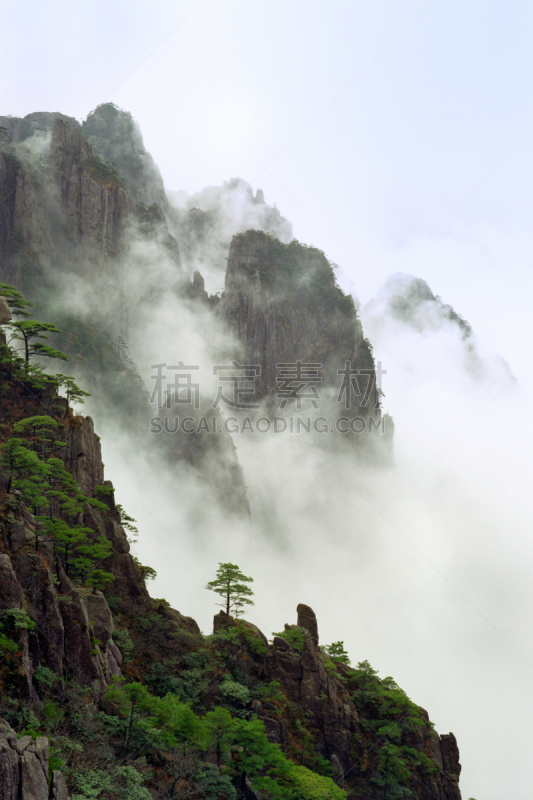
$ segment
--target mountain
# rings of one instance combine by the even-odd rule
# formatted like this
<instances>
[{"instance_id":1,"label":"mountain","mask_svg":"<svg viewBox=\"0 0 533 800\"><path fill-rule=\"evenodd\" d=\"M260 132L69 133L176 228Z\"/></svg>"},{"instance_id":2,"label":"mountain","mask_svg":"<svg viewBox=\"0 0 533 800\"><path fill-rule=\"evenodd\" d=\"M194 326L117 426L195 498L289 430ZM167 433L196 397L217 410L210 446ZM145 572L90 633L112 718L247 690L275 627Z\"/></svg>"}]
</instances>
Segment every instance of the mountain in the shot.
<instances>
[{"instance_id":1,"label":"mountain","mask_svg":"<svg viewBox=\"0 0 533 800\"><path fill-rule=\"evenodd\" d=\"M244 182L237 179L194 195L167 194L132 116L106 103L82 121L40 111L23 119L0 117L0 278L8 303L0 298L0 647L4 656L0 674L0 799L71 800L177 797L331 799L412 797L460 800L458 747L452 734L437 736L425 711L412 702L390 677L381 679L366 660L351 668L341 641L320 647L315 614L300 603L295 621L269 639L252 624L224 613L215 615L213 633L205 637L194 620L149 595L145 584L154 572L130 554L133 522L115 501L113 486L104 476L98 428L112 448L117 437L126 444L128 462L168 478L180 504L196 502L186 520L194 533L213 523L232 527L254 522L238 436L300 424L313 446L385 472L391 463L393 420L382 412L378 368L353 300L338 287L333 266L321 251L292 239L291 225ZM35 317L59 326L49 342L66 353L75 380L90 391L90 416L81 416L59 392L75 392L67 378L24 358L13 348L11 316L17 317L16 289L32 300ZM261 472L260 436L248 440ZM271 528L279 523L272 509Z\"/></svg>"},{"instance_id":2,"label":"mountain","mask_svg":"<svg viewBox=\"0 0 533 800\"><path fill-rule=\"evenodd\" d=\"M350 668L340 642L320 650L316 617L308 606L298 605L296 622L275 635L271 644L255 626L221 612L215 616L213 636L203 636L194 620L170 608L166 601L151 599L145 587L147 568L132 559L122 511L115 504L112 484L104 478L99 441L90 418L75 416L65 400L55 393L52 384L39 389L34 375L9 361L6 344L1 344L2 466L0 470L0 647L4 652L0 676L0 797L33 800L67 800L67 787L74 797L139 798L185 796L238 798L271 797L356 798L414 797L460 800L458 749L453 735L437 736L424 710L412 703L390 678L380 680L366 661ZM37 500L30 484L38 482L38 467L48 476ZM72 511L69 502L57 503L60 494L80 504L81 512ZM39 515L47 503L51 511Z\"/></svg>"},{"instance_id":3,"label":"mountain","mask_svg":"<svg viewBox=\"0 0 533 800\"><path fill-rule=\"evenodd\" d=\"M176 310L170 325L174 327L178 315L194 333L193 349L203 361L205 369L241 358L260 372L253 388L267 418L290 415L305 404L309 411L301 424L314 435L318 425L332 427L335 443L349 440L380 463L389 460L393 430L392 419L382 416L373 356L351 299L337 286L333 269L322 252L293 241L290 224L243 181L231 181L223 187L211 187L193 197L167 202L150 157L143 150L141 134L129 114L104 103L81 124L46 112L22 120L6 117L0 160L0 179L5 200L0 209L0 280L20 288L35 304L37 315L53 318L62 332L56 343L70 357L77 381L93 387L92 412L131 431L148 430L151 413L136 361L143 358L142 375L160 358L155 353L148 363L146 331L167 305ZM135 447L159 451L171 466L188 464L206 485L213 487L224 508L247 511L244 482L224 426L220 438L200 430L191 437L180 430L168 436L171 420L157 440L138 437ZM217 395L217 387L205 380L201 409L188 409L199 429ZM277 364L315 363L316 375L276 375ZM226 272L223 300L205 290L204 273L214 282ZM174 336L178 345L191 331L176 328ZM217 469L208 468L207 453L219 463ZM263 229L246 233L251 223ZM160 200L147 206L140 198ZM261 265L255 279L254 263Z\"/></svg>"}]
</instances>

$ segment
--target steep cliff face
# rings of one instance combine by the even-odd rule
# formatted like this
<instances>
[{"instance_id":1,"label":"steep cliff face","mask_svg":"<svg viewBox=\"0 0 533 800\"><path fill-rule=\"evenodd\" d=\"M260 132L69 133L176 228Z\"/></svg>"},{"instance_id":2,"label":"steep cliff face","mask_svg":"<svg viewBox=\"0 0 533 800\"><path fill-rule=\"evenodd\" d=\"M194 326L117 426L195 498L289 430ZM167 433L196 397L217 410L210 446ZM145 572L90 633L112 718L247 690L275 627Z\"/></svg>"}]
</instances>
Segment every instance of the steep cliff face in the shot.
<instances>
[{"instance_id":1,"label":"steep cliff face","mask_svg":"<svg viewBox=\"0 0 533 800\"><path fill-rule=\"evenodd\" d=\"M193 468L197 479L204 487L204 492L209 492L223 511L238 515L250 516L250 510L243 473L238 458L235 446L229 433L224 427L222 418L218 409L214 409L207 403L202 404L199 409L187 410L188 432L178 425L179 418L183 421L182 406L170 403L167 407L160 409L154 428L156 440L154 451L158 457L163 456L167 464L172 467L178 475L181 466L185 464Z\"/></svg>"},{"instance_id":2,"label":"steep cliff face","mask_svg":"<svg viewBox=\"0 0 533 800\"><path fill-rule=\"evenodd\" d=\"M59 544L47 534L20 497L20 492L6 494L9 480L0 466L0 514L3 524L0 545L0 611L15 607L26 612L32 622L19 631L20 659L18 671L15 667L18 657L4 664L4 680L22 697L39 702L33 679L36 668L46 667L60 678L66 676L89 689L95 698L101 697L111 676L120 674L121 655L111 638L114 631L113 618L101 591L84 590L67 576L65 564L59 557ZM129 608L147 609L149 598L131 556L128 540L113 502L112 485L106 483L107 510L88 506L77 521L95 541L102 535L112 544L111 553L102 559L102 566L114 575L114 586ZM96 488L104 485L100 446L90 418L76 418L69 414L56 416L58 441L63 441L62 459L81 491L89 498L94 496ZM53 412L48 402L31 409L26 406L22 413L15 407L7 418L9 428L19 419L24 419L30 411Z\"/></svg>"},{"instance_id":3,"label":"steep cliff face","mask_svg":"<svg viewBox=\"0 0 533 800\"><path fill-rule=\"evenodd\" d=\"M34 136L45 136L52 133L56 119L60 119L64 121L74 128L81 129L80 123L74 118L63 114L59 112L32 112L23 118L8 116L0 116L0 127L4 127L7 131L12 140L16 143L20 143Z\"/></svg>"},{"instance_id":4,"label":"steep cliff face","mask_svg":"<svg viewBox=\"0 0 533 800\"><path fill-rule=\"evenodd\" d=\"M209 786L220 786L219 796L241 800L267 795L256 788L276 758L281 799L295 796L283 788L304 780L318 782L311 796L326 800L334 789L337 800L377 800L397 796L437 800L460 800L458 750L453 734L437 737L425 711L410 701L391 679L380 680L365 661L352 669L335 649L320 650L317 620L309 606L299 605L297 623L274 635L272 644L253 624L218 613L211 638L203 636L194 620L149 597L142 578L142 569L132 558L111 484L104 479L99 441L90 418L74 417L66 402L50 389L30 389L4 360L0 364L2 415L0 485L0 689L0 751L0 798L35 800L67 800L66 781L51 761L46 735L50 736L56 753L69 754L65 768L69 787L87 799L95 786L108 787L110 800L133 796L143 800L172 796L175 788L211 798ZM72 527L66 539L61 527L51 536L44 528L47 515L33 516L25 500L30 497L37 506L45 501L33 495L24 461L17 461L4 446L22 433L16 425L30 416L33 420L27 452L41 452L50 445L75 481L85 505L74 514L51 500L50 512ZM83 543L108 543L98 558L112 580L103 591L86 586ZM51 425L49 414L55 423L52 445L37 432L41 424ZM67 546L75 549L82 542L79 552L67 554ZM57 459L49 465L57 476Z\"/></svg>"},{"instance_id":5,"label":"steep cliff face","mask_svg":"<svg viewBox=\"0 0 533 800\"><path fill-rule=\"evenodd\" d=\"M276 635L265 657L265 677L267 681L277 681L288 698L302 709L306 724L320 752L325 755L336 769L338 782L350 785L357 796L371 798L398 796L390 784L387 795L386 769L380 771L384 781L379 781L379 750L390 744L385 733L380 736L380 727L369 723L373 715L382 724L382 729L393 720L400 727L406 710L398 708L386 719L378 704L370 711L363 692L357 690L365 678L343 663L333 661L320 651L316 618L309 606L299 604L297 625L286 625L285 629L296 646ZM409 748L427 759L423 768L414 755L411 766L405 759L404 770L412 766L411 779L404 782L414 796L429 800L461 800L458 782L461 767L455 738L452 733L439 737L431 726L427 712L417 707L418 726L402 730L395 742L399 752L407 753ZM273 740L281 743L289 738L288 729L279 726L279 720L266 716L264 722Z\"/></svg>"},{"instance_id":6,"label":"steep cliff face","mask_svg":"<svg viewBox=\"0 0 533 800\"><path fill-rule=\"evenodd\" d=\"M69 800L65 779L59 770L49 770L49 744L47 737L39 737L35 740L30 736L17 737L16 733L5 720L0 719L0 800Z\"/></svg>"},{"instance_id":7,"label":"steep cliff face","mask_svg":"<svg viewBox=\"0 0 533 800\"><path fill-rule=\"evenodd\" d=\"M0 720L0 797L9 800L69 800L63 775L50 764L47 737L35 737L35 728L51 709L62 717L71 690L74 694L73 703L99 703L112 679L120 681L123 657L114 640L115 624L106 598L100 590L82 585L79 571L69 575L75 561L66 558L67 549L81 545L80 535L88 548L103 539L109 543L99 556L101 569L108 571L120 601L116 607L127 613L141 613L151 606L146 589L130 553L128 540L113 500L112 485L104 482L100 445L90 418L74 417L65 400L56 396L51 388L40 389L21 378L5 359L5 345L0 341L0 407L2 420L0 470L0 714L10 717L32 733L19 739L5 720ZM30 418L55 422L55 446L49 457L56 456L56 473L61 460L74 481L69 492L73 498L79 492L91 499L103 491L106 503L87 504L81 514L65 510L51 498L49 513L70 526L67 540L50 535L24 502L26 489L15 488L17 479L34 481L45 460L34 461L33 472L21 462L40 449L24 449L22 459L5 457L4 447L18 422ZM65 480L55 478L57 488Z\"/></svg>"},{"instance_id":8,"label":"steep cliff face","mask_svg":"<svg viewBox=\"0 0 533 800\"><path fill-rule=\"evenodd\" d=\"M65 255L72 269L82 271L88 278L94 270L100 276L105 265L114 263L124 248L124 236L129 216L129 199L125 190L120 186L118 177L101 167L95 159L92 148L79 131L58 118L53 129L50 153L50 163L51 177L59 192L59 228L56 232L57 247L66 247Z\"/></svg>"},{"instance_id":9,"label":"steep cliff face","mask_svg":"<svg viewBox=\"0 0 533 800\"><path fill-rule=\"evenodd\" d=\"M196 270L200 270L206 279L209 290L213 293L223 289L229 247L233 236L248 230L261 230L288 244L292 239L292 224L282 216L277 208L266 203L263 192L259 189L254 193L251 186L242 179L234 178L220 186L210 186L193 195L188 195L184 192L169 192L169 206L167 210L172 231L180 243L185 268L190 275Z\"/></svg>"},{"instance_id":10,"label":"steep cliff face","mask_svg":"<svg viewBox=\"0 0 533 800\"><path fill-rule=\"evenodd\" d=\"M286 245L260 231L250 231L234 237L230 248L224 293L220 306L221 318L236 341L234 355L240 364L252 365L259 369L254 385L259 398L264 398L271 410L286 408L289 412L305 408L329 413L331 421L341 415L360 418L367 424L371 419L377 428L381 417L379 390L371 347L365 337L351 297L345 295L336 284L333 269L322 252L294 241Z\"/></svg>"},{"instance_id":11,"label":"steep cliff face","mask_svg":"<svg viewBox=\"0 0 533 800\"><path fill-rule=\"evenodd\" d=\"M28 165L21 161L10 144L5 141L2 147L0 141L0 189L2 200L0 207L0 281L13 284L25 289L31 285L36 275L42 280L44 274L48 274L54 260L54 249L51 234L35 182Z\"/></svg>"},{"instance_id":12,"label":"steep cliff face","mask_svg":"<svg viewBox=\"0 0 533 800\"><path fill-rule=\"evenodd\" d=\"M67 281L76 278L77 293L84 294L85 307L91 311L93 320L98 319L122 336L128 335L128 316L125 311L117 314L117 309L128 306L127 290L137 286L140 275L148 274L150 262L165 259L173 266L168 281L171 287L183 281L178 244L169 233L164 214L154 202L149 208L127 191L125 178L116 167L103 161L81 133L79 124L73 125L61 115L40 114L39 125L32 127L34 136L24 137L22 133L30 123L11 119L9 129L20 137L22 143L16 145L5 134L0 143L0 189L4 201L0 208L0 280L17 286L41 304L49 304L63 292ZM144 253L144 264L136 264L138 243L153 243L152 252Z\"/></svg>"},{"instance_id":13,"label":"steep cliff face","mask_svg":"<svg viewBox=\"0 0 533 800\"><path fill-rule=\"evenodd\" d=\"M176 304L176 293L194 303L210 304L197 279L190 285L183 276L178 243L169 232L165 214L156 203L148 207L128 194L117 171L99 160L77 126L56 117L49 142L44 145L37 170L34 151L16 148L5 137L0 152L0 181L7 201L0 207L0 280L24 289L31 300L35 300L39 314L52 315L62 330L55 343L71 358L79 381L91 387L101 410L127 428L143 448L156 450L161 438L147 437L150 411L143 383L120 338L127 337L138 303L142 298L146 317L151 304L156 308L166 290ZM172 467L184 462L193 466L201 481L213 487L224 508L248 513L244 483L232 442L227 432L224 437L166 437L164 450ZM96 122L110 120L95 111L89 127L114 143L119 135L113 126L129 122L124 115L112 115L112 133ZM48 116L43 124L52 124Z\"/></svg>"},{"instance_id":14,"label":"steep cliff face","mask_svg":"<svg viewBox=\"0 0 533 800\"><path fill-rule=\"evenodd\" d=\"M99 106L87 116L81 127L84 137L91 145L96 155L106 162L111 162L116 165L123 178L125 188L130 196L140 203L149 206L155 203L164 209L168 206L162 177L152 157L145 149L140 129L130 113L118 108L113 103L106 103Z\"/></svg>"},{"instance_id":15,"label":"steep cliff face","mask_svg":"<svg viewBox=\"0 0 533 800\"><path fill-rule=\"evenodd\" d=\"M233 238L230 249L224 295L221 305L221 316L242 345L245 362L262 366L258 383L264 395L274 395L278 390L276 364L280 362L317 362L324 366L325 383L335 383L337 378L336 369L343 359L351 359L358 368L374 370L374 364L351 298L345 295L336 285L333 270L322 252L295 242L285 245L260 231L251 231ZM380 406L374 386L368 400L370 407Z\"/></svg>"}]
</instances>

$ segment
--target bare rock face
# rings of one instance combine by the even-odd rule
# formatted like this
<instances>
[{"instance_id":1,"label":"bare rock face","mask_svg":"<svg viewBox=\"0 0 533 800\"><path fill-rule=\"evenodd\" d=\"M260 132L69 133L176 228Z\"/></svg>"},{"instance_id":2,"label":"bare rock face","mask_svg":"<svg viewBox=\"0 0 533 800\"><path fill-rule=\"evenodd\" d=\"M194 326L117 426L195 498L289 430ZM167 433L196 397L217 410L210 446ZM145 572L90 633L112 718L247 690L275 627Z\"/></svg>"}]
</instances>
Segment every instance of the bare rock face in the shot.
<instances>
[{"instance_id":1,"label":"bare rock face","mask_svg":"<svg viewBox=\"0 0 533 800\"><path fill-rule=\"evenodd\" d=\"M294 241L286 245L258 230L234 236L230 247L224 293L218 308L222 321L236 342L234 357L240 364L253 365L258 369L253 386L255 390L254 401L263 401L263 410L305 410L316 416L325 415L332 422L341 416L361 419L344 439L362 446L375 447L382 434L376 432L382 417L373 356L351 297L344 294L336 284L334 272L323 252ZM342 373L346 368L354 372Z\"/></svg>"},{"instance_id":2,"label":"bare rock face","mask_svg":"<svg viewBox=\"0 0 533 800\"><path fill-rule=\"evenodd\" d=\"M23 600L23 590L19 583L10 558L8 554L0 554L0 611L14 607L21 608Z\"/></svg>"},{"instance_id":3,"label":"bare rock face","mask_svg":"<svg viewBox=\"0 0 533 800\"><path fill-rule=\"evenodd\" d=\"M104 103L90 113L82 126L83 133L88 142L93 146L94 152L106 162L115 162L124 179L126 187L131 197L148 206L157 203L164 208L167 202L162 177L150 154L146 152L139 127L129 112L117 108L111 103Z\"/></svg>"},{"instance_id":4,"label":"bare rock face","mask_svg":"<svg viewBox=\"0 0 533 800\"><path fill-rule=\"evenodd\" d=\"M64 777L59 771L54 770L49 795L48 780L49 744L47 737L38 737L35 741L29 736L25 736L17 740L16 734L4 719L0 719L0 800L50 800L69 800Z\"/></svg>"},{"instance_id":5,"label":"bare rock face","mask_svg":"<svg viewBox=\"0 0 533 800\"><path fill-rule=\"evenodd\" d=\"M106 673L112 678L115 677L121 680L122 676L121 670L123 659L119 649L113 640L109 640L102 654Z\"/></svg>"},{"instance_id":6,"label":"bare rock face","mask_svg":"<svg viewBox=\"0 0 533 800\"><path fill-rule=\"evenodd\" d=\"M228 326L242 344L247 364L259 364L262 368L258 384L264 394L275 394L278 387L276 364L280 362L321 362L326 367L328 361L351 358L359 366L374 369L371 353L364 353L362 328L351 299L336 287L333 270L322 252L314 248L308 248L296 242L286 245L259 231L249 231L233 238L229 254L224 296L221 305L221 313ZM327 377L336 379L337 362L334 369ZM377 403L377 396L373 394L371 400Z\"/></svg>"},{"instance_id":7,"label":"bare rock face","mask_svg":"<svg viewBox=\"0 0 533 800\"><path fill-rule=\"evenodd\" d=\"M26 611L36 623L35 629L29 633L29 645L32 664L36 668L42 663L46 663L48 667L58 675L62 675L64 650L64 628L56 588L54 584L51 571L46 567L38 553L31 552L25 553L19 552L12 557L13 566L20 584L24 589Z\"/></svg>"},{"instance_id":8,"label":"bare rock face","mask_svg":"<svg viewBox=\"0 0 533 800\"><path fill-rule=\"evenodd\" d=\"M163 456L170 466L179 470L182 465L192 466L198 479L205 484L205 492L213 496L225 512L246 516L250 514L245 482L235 446L232 437L224 425L224 420L218 408L213 409L207 399L203 399L198 409L188 411L195 420L190 433L186 433L176 425L176 418L181 417L183 407L178 404L165 405L159 412L160 428L161 435L154 436L156 447L160 448ZM201 427L201 420L205 423L206 419L211 420L211 427L218 429L218 435L213 435Z\"/></svg>"},{"instance_id":9,"label":"bare rock face","mask_svg":"<svg viewBox=\"0 0 533 800\"><path fill-rule=\"evenodd\" d=\"M459 762L459 752L456 739L453 733L441 735L440 740L443 767L446 772L456 775L458 779L461 771L461 765Z\"/></svg>"},{"instance_id":10,"label":"bare rock face","mask_svg":"<svg viewBox=\"0 0 533 800\"><path fill-rule=\"evenodd\" d=\"M108 686L99 661L93 654L90 632L90 624L86 604L66 574L61 563L57 560L56 569L61 591L60 606L65 632L65 642L64 663L67 673L82 685L91 685L96 695L101 696Z\"/></svg>"},{"instance_id":11,"label":"bare rock face","mask_svg":"<svg viewBox=\"0 0 533 800\"><path fill-rule=\"evenodd\" d=\"M52 134L56 118L60 118L75 128L79 128L79 123L75 118L67 116L59 112L33 112L22 118L7 116L0 116L0 126L5 127L14 142L22 142L36 135L50 135Z\"/></svg>"},{"instance_id":12,"label":"bare rock face","mask_svg":"<svg viewBox=\"0 0 533 800\"><path fill-rule=\"evenodd\" d=\"M115 629L113 618L106 599L101 591L96 592L86 595L84 599L88 614L90 626L95 638L99 642L97 649L99 656L99 665L102 669L107 683L112 677L122 679L121 667L123 659L119 649L111 637Z\"/></svg>"},{"instance_id":13,"label":"bare rock face","mask_svg":"<svg viewBox=\"0 0 533 800\"><path fill-rule=\"evenodd\" d=\"M66 469L70 472L84 493L89 496L93 495L95 487L103 484L104 477L100 442L94 431L94 425L91 417L84 417L79 427L69 426L64 458Z\"/></svg>"},{"instance_id":14,"label":"bare rock face","mask_svg":"<svg viewBox=\"0 0 533 800\"><path fill-rule=\"evenodd\" d=\"M318 646L319 640L317 622L315 614L309 606L300 603L297 607L298 620L296 625L308 631L315 645Z\"/></svg>"},{"instance_id":15,"label":"bare rock face","mask_svg":"<svg viewBox=\"0 0 533 800\"><path fill-rule=\"evenodd\" d=\"M287 640L281 637L274 636L272 651L267 654L266 661L267 676L270 681L275 680L279 681L286 690L290 697L299 699L300 695L300 687L303 673L300 655L295 652Z\"/></svg>"},{"instance_id":16,"label":"bare rock face","mask_svg":"<svg viewBox=\"0 0 533 800\"><path fill-rule=\"evenodd\" d=\"M34 741L31 736L25 736L17 741L17 750L19 754L21 793L21 797L28 800L36 800L47 797L48 789L48 739L44 737L39 737Z\"/></svg>"},{"instance_id":17,"label":"bare rock face","mask_svg":"<svg viewBox=\"0 0 533 800\"><path fill-rule=\"evenodd\" d=\"M456 739L453 733L445 734L440 737L440 745L444 772L443 779L446 800L461 800L461 795L458 783L461 770L461 765L459 762L459 752Z\"/></svg>"},{"instance_id":18,"label":"bare rock face","mask_svg":"<svg viewBox=\"0 0 533 800\"><path fill-rule=\"evenodd\" d=\"M4 720L0 720L0 800L18 800L19 794L20 774L16 735Z\"/></svg>"},{"instance_id":19,"label":"bare rock face","mask_svg":"<svg viewBox=\"0 0 533 800\"><path fill-rule=\"evenodd\" d=\"M91 147L79 131L58 118L55 122L52 138L50 157L51 170L58 189L62 208L64 233L71 246L69 252L71 266L86 270L89 264L96 269L104 267L109 260L113 260L121 252L129 207L128 195L111 174L106 179L106 172L99 169Z\"/></svg>"},{"instance_id":20,"label":"bare rock face","mask_svg":"<svg viewBox=\"0 0 533 800\"><path fill-rule=\"evenodd\" d=\"M0 296L0 325L5 324L11 321L12 317L10 309L4 297Z\"/></svg>"},{"instance_id":21,"label":"bare rock face","mask_svg":"<svg viewBox=\"0 0 533 800\"><path fill-rule=\"evenodd\" d=\"M69 800L67 788L64 776L59 770L53 770L50 791L50 800Z\"/></svg>"},{"instance_id":22,"label":"bare rock face","mask_svg":"<svg viewBox=\"0 0 533 800\"><path fill-rule=\"evenodd\" d=\"M32 268L39 264L45 271L52 265L54 249L49 227L44 212L27 166L12 153L0 152L0 190L2 194L2 202L0 206L0 281L20 287L24 286L24 270L28 265Z\"/></svg>"},{"instance_id":23,"label":"bare rock face","mask_svg":"<svg viewBox=\"0 0 533 800\"><path fill-rule=\"evenodd\" d=\"M85 601L87 608L89 620L94 632L95 637L105 646L111 638L115 628L111 612L102 591L97 591L86 596Z\"/></svg>"}]
</instances>

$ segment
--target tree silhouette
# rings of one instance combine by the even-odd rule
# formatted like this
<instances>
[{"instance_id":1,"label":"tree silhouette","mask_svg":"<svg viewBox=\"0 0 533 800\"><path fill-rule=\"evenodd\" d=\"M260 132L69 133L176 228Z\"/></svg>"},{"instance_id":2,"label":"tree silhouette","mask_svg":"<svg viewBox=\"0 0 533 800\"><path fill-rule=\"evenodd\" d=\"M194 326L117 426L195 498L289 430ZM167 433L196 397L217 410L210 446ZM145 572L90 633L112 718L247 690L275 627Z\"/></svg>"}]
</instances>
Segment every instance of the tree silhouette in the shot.
<instances>
[{"instance_id":1,"label":"tree silhouette","mask_svg":"<svg viewBox=\"0 0 533 800\"><path fill-rule=\"evenodd\" d=\"M230 563L219 563L219 567L217 571L215 580L208 583L205 588L214 591L223 598L223 602L218 604L225 609L226 614L229 616L231 610L234 610L236 618L242 610L243 605L254 605L253 601L249 599L254 593L252 589L245 584L253 582L253 578L244 575L240 570L238 566Z\"/></svg>"},{"instance_id":2,"label":"tree silhouette","mask_svg":"<svg viewBox=\"0 0 533 800\"><path fill-rule=\"evenodd\" d=\"M61 333L61 330L51 323L43 323L36 320L29 320L27 319L10 323L14 333L13 338L24 342L25 361L28 365L31 355L43 356L65 360L69 359L64 353L41 342L34 342L33 340L38 338L43 339L48 339L47 333Z\"/></svg>"}]
</instances>

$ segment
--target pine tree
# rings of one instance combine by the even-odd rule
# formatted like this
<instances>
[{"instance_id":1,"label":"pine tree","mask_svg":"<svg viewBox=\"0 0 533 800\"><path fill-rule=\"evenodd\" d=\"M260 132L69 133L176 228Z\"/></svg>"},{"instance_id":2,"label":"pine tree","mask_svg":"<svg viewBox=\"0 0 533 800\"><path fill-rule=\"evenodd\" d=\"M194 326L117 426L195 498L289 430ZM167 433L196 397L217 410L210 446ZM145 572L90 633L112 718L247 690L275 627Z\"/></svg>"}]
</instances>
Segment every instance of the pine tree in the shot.
<instances>
[{"instance_id":1,"label":"pine tree","mask_svg":"<svg viewBox=\"0 0 533 800\"><path fill-rule=\"evenodd\" d=\"M25 363L28 364L31 356L35 355L64 360L68 360L68 358L64 353L41 342L34 342L33 339L48 339L47 333L61 333L61 330L51 323L43 323L36 320L31 320L27 319L10 323L14 333L13 338L24 342Z\"/></svg>"},{"instance_id":2,"label":"pine tree","mask_svg":"<svg viewBox=\"0 0 533 800\"><path fill-rule=\"evenodd\" d=\"M242 610L243 605L254 605L253 601L249 599L255 592L245 584L253 582L253 578L244 575L240 570L238 566L230 563L219 563L219 567L217 571L215 580L208 583L205 588L214 591L223 598L223 602L218 604L225 609L227 615L229 616L231 610L234 610L236 618Z\"/></svg>"}]
</instances>

